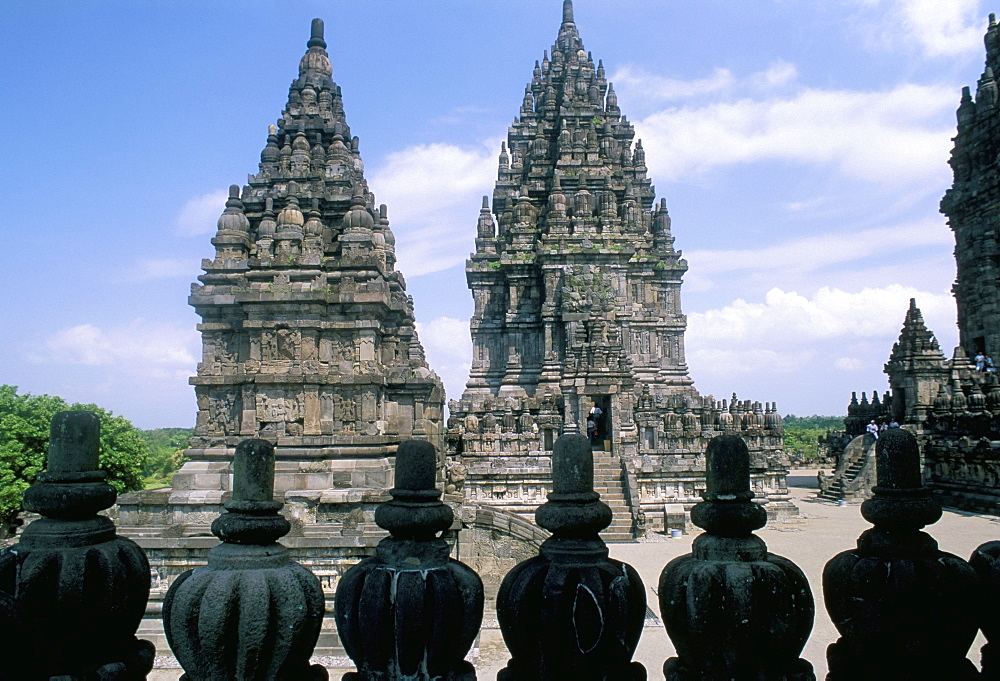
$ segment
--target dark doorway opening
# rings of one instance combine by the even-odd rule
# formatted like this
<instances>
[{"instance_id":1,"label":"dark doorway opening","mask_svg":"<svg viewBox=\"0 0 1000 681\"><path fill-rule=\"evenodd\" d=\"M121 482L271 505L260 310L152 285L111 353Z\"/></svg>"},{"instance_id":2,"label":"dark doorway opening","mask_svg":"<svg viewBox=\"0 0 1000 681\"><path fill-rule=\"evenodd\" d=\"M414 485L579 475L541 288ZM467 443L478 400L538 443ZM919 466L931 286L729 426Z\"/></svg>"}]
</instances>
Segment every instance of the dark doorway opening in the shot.
<instances>
[{"instance_id":1,"label":"dark doorway opening","mask_svg":"<svg viewBox=\"0 0 1000 681\"><path fill-rule=\"evenodd\" d=\"M589 397L592 401L587 417L588 423L587 430L592 446L596 450L604 450L606 441L611 441L611 395L594 395Z\"/></svg>"}]
</instances>

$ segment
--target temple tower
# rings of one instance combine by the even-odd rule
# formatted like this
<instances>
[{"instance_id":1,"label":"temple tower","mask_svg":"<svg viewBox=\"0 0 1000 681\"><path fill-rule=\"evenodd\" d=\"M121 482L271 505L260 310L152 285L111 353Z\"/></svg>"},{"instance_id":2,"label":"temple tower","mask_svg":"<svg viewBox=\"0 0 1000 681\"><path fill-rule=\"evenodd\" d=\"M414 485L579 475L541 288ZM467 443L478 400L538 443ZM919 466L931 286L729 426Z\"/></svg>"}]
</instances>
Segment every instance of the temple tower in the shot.
<instances>
[{"instance_id":1,"label":"temple tower","mask_svg":"<svg viewBox=\"0 0 1000 681\"><path fill-rule=\"evenodd\" d=\"M469 381L461 400L450 403L448 438L450 455L462 465L467 502L527 514L544 501L552 443L562 433L588 434L588 415L598 413L594 437L599 463L621 479L610 481L601 494L622 499L615 506L617 529L630 533L649 515L652 526L663 526L665 502L691 507L704 489L704 449L716 429L743 434L755 456L755 483L760 501L788 502L779 456L782 445L780 418L773 405L733 399L730 405L699 395L689 374L683 345L687 319L681 311L680 288L688 265L675 247L665 198L658 201L647 171L644 148L621 110L603 64L586 52L575 22L571 0L566 0L556 42L535 66L517 115L500 150L498 176L491 200L485 196L478 221L474 253L466 263L467 280L475 302L471 326L473 356Z\"/></svg>"},{"instance_id":2,"label":"temple tower","mask_svg":"<svg viewBox=\"0 0 1000 681\"><path fill-rule=\"evenodd\" d=\"M214 238L215 258L202 261L205 272L193 286L189 301L202 319L203 357L191 382L197 391L198 413L195 434L185 455L191 459L174 478L173 504L194 493L201 503L218 503L229 489L231 456L239 440L261 437L277 444L276 493L319 498L318 492L348 488L386 489L392 485L389 458L400 440L419 437L441 447L443 392L441 381L428 367L415 330L412 300L406 293L403 276L395 269L394 241L384 205L378 206L365 178L358 140L346 122L341 90L333 80L321 20L316 19L281 118L269 128L259 167L242 189L234 185Z\"/></svg>"},{"instance_id":3,"label":"temple tower","mask_svg":"<svg viewBox=\"0 0 1000 681\"><path fill-rule=\"evenodd\" d=\"M945 214L954 233L957 276L953 289L957 304L960 344L970 358L981 352L1000 356L1000 176L997 159L1000 152L1000 88L995 77L1000 71L1000 27L991 13L985 40L986 51L985 70L978 83L974 102L969 87L963 88L961 102L957 111L958 129L950 161L955 180L941 202L941 211Z\"/></svg>"},{"instance_id":4,"label":"temple tower","mask_svg":"<svg viewBox=\"0 0 1000 681\"><path fill-rule=\"evenodd\" d=\"M934 335L926 326L914 299L910 299L910 303L898 341L894 345L889 359L884 369L889 378L892 391L892 418L901 423L922 423L928 416L941 387L947 382L947 361Z\"/></svg>"}]
</instances>

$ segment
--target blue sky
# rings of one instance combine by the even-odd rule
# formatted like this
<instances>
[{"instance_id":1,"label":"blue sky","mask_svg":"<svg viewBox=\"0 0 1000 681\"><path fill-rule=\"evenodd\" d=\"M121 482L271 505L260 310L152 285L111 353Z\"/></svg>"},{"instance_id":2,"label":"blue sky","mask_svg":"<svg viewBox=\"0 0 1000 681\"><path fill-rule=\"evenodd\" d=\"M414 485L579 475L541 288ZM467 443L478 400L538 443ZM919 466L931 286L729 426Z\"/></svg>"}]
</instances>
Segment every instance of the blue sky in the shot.
<instances>
[{"instance_id":1,"label":"blue sky","mask_svg":"<svg viewBox=\"0 0 1000 681\"><path fill-rule=\"evenodd\" d=\"M197 317L186 302L224 203L225 188L256 170L268 125L279 117L315 16L323 18L334 73L377 200L388 204L390 222L430 363L457 399L467 377L471 299L464 276L482 196L492 192L500 143L517 111L534 63L556 38L561 15L560 0L361 0L353 2L114 2L5 0L0 6L0 111L8 128L0 184L5 210L0 222L0 267L6 288L0 307L0 382L110 408L143 427L192 426L196 409L190 377L200 354ZM956 342L951 234L936 207L951 178L947 162L962 85L974 85L983 68L987 5L973 0L576 0L576 21L586 48L603 60L620 102L641 137L658 196L667 198L677 245L690 263L681 303L689 318L686 356L701 393L777 402L782 414L843 414L851 390L887 389L883 368L912 296L948 354Z\"/></svg>"}]
</instances>

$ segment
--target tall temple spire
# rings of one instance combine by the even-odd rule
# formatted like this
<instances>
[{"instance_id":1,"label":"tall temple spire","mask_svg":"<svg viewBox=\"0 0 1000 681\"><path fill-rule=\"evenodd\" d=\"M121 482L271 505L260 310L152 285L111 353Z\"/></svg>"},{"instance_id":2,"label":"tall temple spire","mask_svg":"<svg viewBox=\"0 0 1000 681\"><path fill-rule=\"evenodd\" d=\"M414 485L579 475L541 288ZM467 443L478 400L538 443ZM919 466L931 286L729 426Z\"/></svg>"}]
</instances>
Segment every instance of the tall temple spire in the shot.
<instances>
[{"instance_id":1,"label":"tall temple spire","mask_svg":"<svg viewBox=\"0 0 1000 681\"><path fill-rule=\"evenodd\" d=\"M698 394L689 375L684 350L685 317L680 308L680 287L688 265L675 247L665 200L655 206L656 192L648 176L644 149L622 113L603 64L586 51L576 24L571 0L565 0L556 41L533 67L516 116L501 147L491 208L485 204L476 224L476 249L467 262L467 280L475 302L472 320L473 360L465 393L450 409L456 423L467 419L464 432L450 439L456 452L484 452L493 447L495 433L517 434L519 456L549 448L554 435L586 432L591 408L610 415L596 429L622 457L637 453L640 430L649 451L667 450L664 426L715 428L717 414L714 400ZM700 454L704 446L696 438L669 446L675 453L685 446ZM641 427L636 421L635 407L640 401L649 407ZM761 447L781 446L778 434ZM471 480L481 460L469 460Z\"/></svg>"}]
</instances>

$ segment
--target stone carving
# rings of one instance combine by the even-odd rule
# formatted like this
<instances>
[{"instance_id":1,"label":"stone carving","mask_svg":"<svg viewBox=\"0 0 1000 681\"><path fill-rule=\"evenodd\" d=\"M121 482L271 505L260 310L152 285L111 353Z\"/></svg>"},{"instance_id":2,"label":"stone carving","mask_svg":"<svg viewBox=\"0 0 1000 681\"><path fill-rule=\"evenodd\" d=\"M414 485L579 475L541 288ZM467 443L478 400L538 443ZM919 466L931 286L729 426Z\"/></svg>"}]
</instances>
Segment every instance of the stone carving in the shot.
<instances>
[{"instance_id":1,"label":"stone carving","mask_svg":"<svg viewBox=\"0 0 1000 681\"><path fill-rule=\"evenodd\" d=\"M246 440L237 447L233 464L233 498L212 525L212 531L223 543L210 550L207 566L183 573L174 580L163 603L164 629L173 652L186 672L183 678L189 681L208 681L212 679L239 679L249 681L324 681L329 677L322 665L310 665L309 660L319 635L324 611L323 591L316 576L292 560L286 548L275 541L289 532L290 523L277 512L284 504L273 500L274 446L264 440Z\"/></svg>"},{"instance_id":2,"label":"stone carving","mask_svg":"<svg viewBox=\"0 0 1000 681\"><path fill-rule=\"evenodd\" d=\"M498 681L555 681L569 678L591 681L610 679L641 681L647 677L643 666L630 660L639 640L645 616L645 588L633 567L607 557L607 547L597 534L612 522L612 512L593 489L593 457L587 437L567 434L556 441L552 469L553 491L536 513L536 523L554 534L543 543L538 555L517 565L503 580L497 599L497 615L507 647L513 657L498 675Z\"/></svg>"},{"instance_id":3,"label":"stone carving","mask_svg":"<svg viewBox=\"0 0 1000 681\"><path fill-rule=\"evenodd\" d=\"M915 435L898 427L880 435L876 448L878 485L874 489L874 496L862 504L862 515L875 526L859 536L857 548L837 555L827 563L822 579L827 610L842 637L828 648L829 681L874 681L878 679L954 679L959 681L977 679L978 672L966 656L977 631L977 576L970 565L958 557L938 550L936 542L920 529L939 520L942 508L922 485L918 446Z\"/></svg>"},{"instance_id":4,"label":"stone carving","mask_svg":"<svg viewBox=\"0 0 1000 681\"><path fill-rule=\"evenodd\" d=\"M663 669L667 681L699 681L703 679L756 679L762 681L815 681L810 663L799 657L812 628L814 613L813 600L805 574L789 560L769 553L764 542L752 532L766 525L766 511L753 502L754 494L750 487L750 454L745 443L737 436L723 435L712 439L706 452L707 488L703 501L691 511L692 522L707 531L695 539L692 553L672 560L661 573L658 594L661 614L678 656L667 660Z\"/></svg>"},{"instance_id":5,"label":"stone carving","mask_svg":"<svg viewBox=\"0 0 1000 681\"><path fill-rule=\"evenodd\" d=\"M335 617L345 650L358 667L358 672L345 674L344 681L374 681L378 679L450 679L454 681L475 681L474 667L464 660L478 633L483 614L484 598L482 582L476 573L461 562L448 558L449 545L435 535L451 525L454 513L438 499L441 493L435 489L436 451L428 442L408 441L400 444L396 462L396 487L391 491L392 500L378 506L375 522L393 535L381 541L375 554L344 573L337 590Z\"/></svg>"},{"instance_id":6,"label":"stone carving","mask_svg":"<svg viewBox=\"0 0 1000 681\"><path fill-rule=\"evenodd\" d=\"M24 509L44 516L25 527L17 544L0 552L0 583L13 585L10 597L16 606L16 629L10 649L16 652L20 673L16 679L144 679L153 666L154 645L135 637L150 591L150 566L142 550L131 540L117 536L113 522L97 513L115 504L116 492L106 481L106 473L98 469L100 420L92 412L61 412L53 416L46 470L24 494Z\"/></svg>"}]
</instances>

